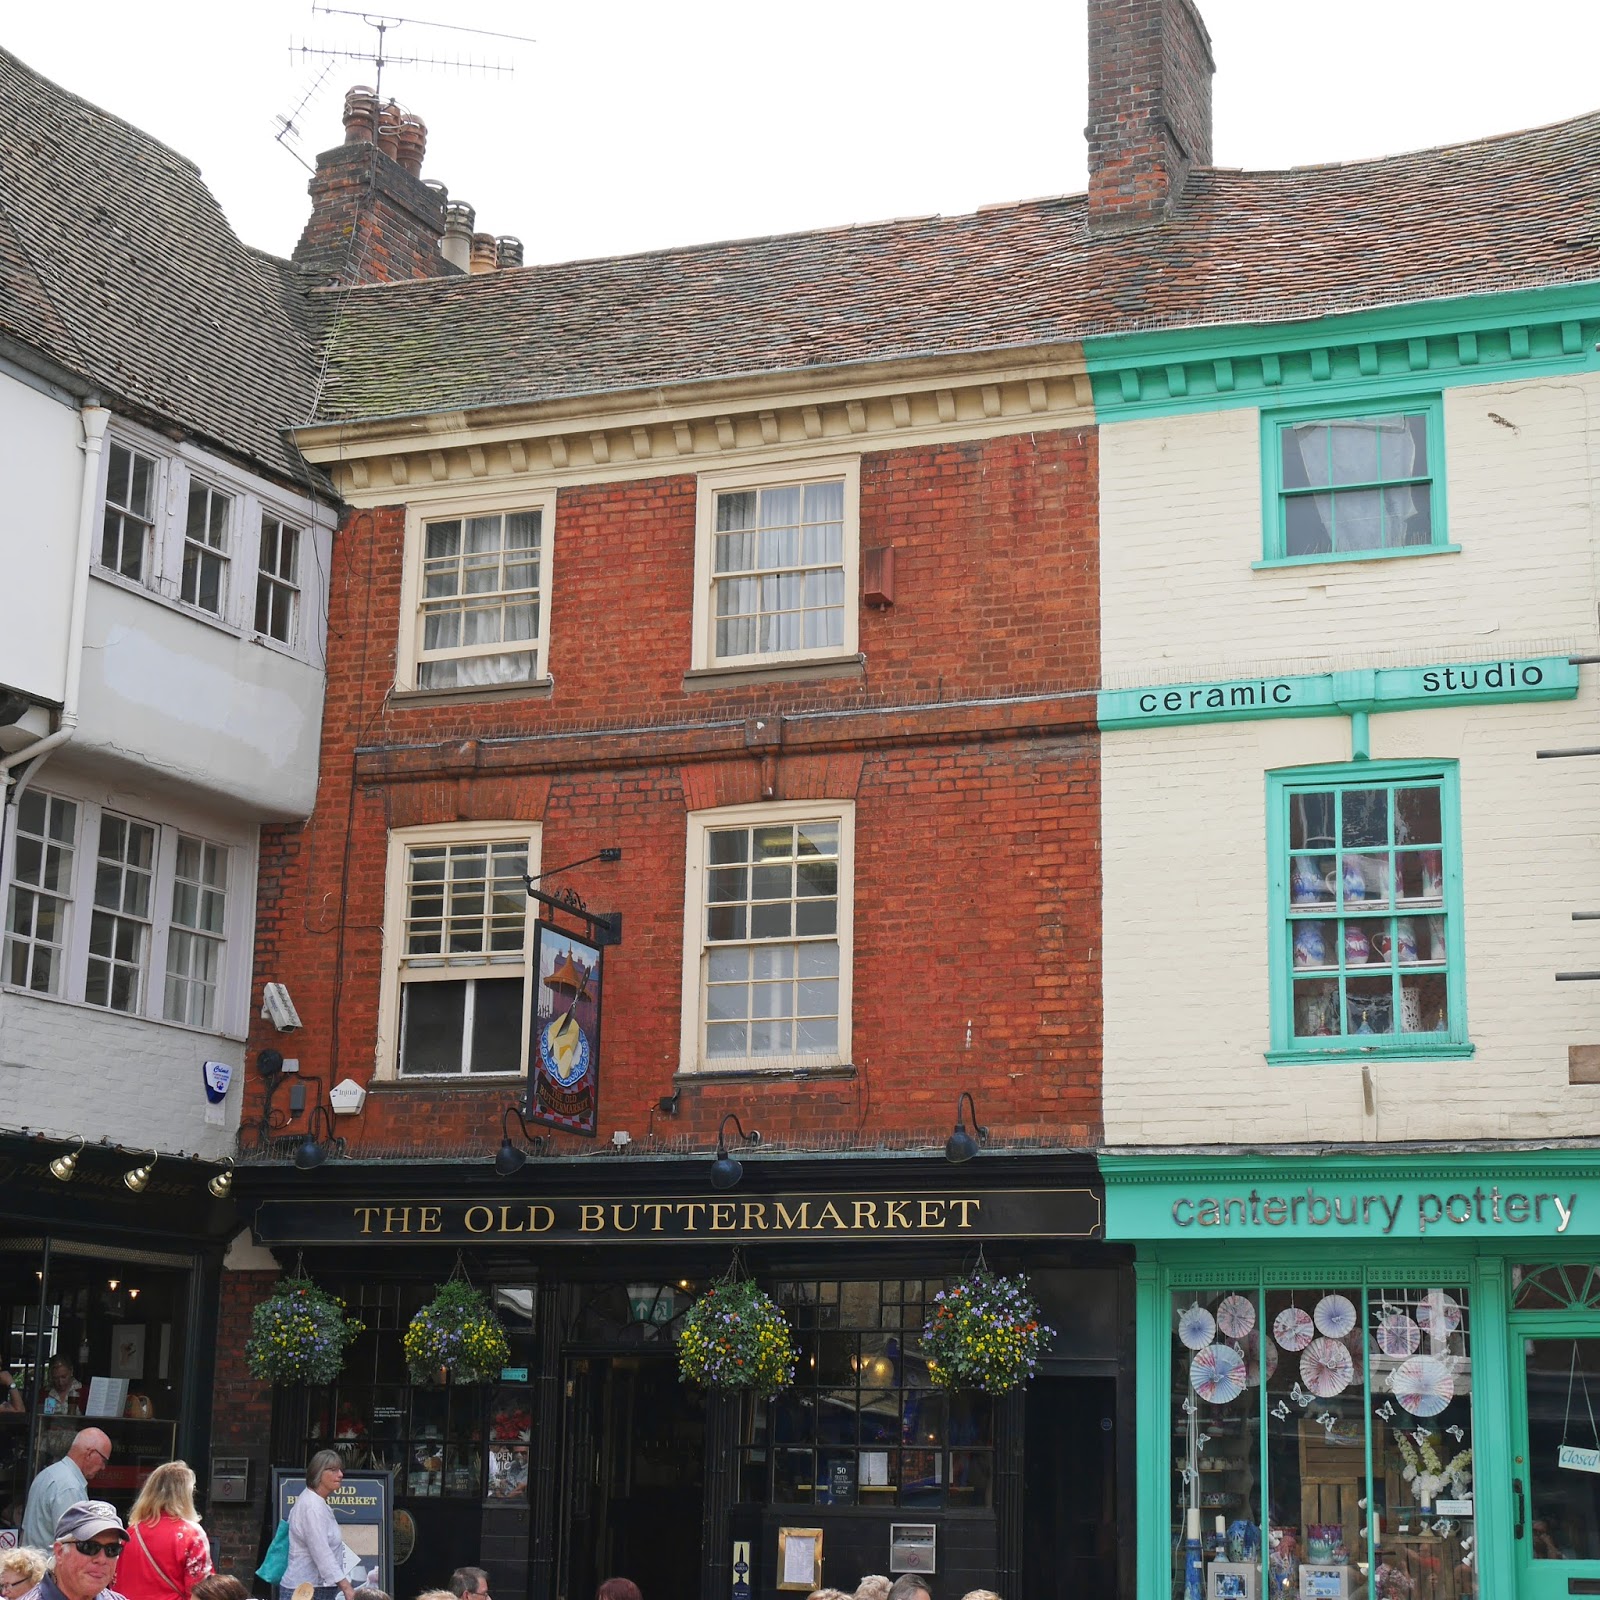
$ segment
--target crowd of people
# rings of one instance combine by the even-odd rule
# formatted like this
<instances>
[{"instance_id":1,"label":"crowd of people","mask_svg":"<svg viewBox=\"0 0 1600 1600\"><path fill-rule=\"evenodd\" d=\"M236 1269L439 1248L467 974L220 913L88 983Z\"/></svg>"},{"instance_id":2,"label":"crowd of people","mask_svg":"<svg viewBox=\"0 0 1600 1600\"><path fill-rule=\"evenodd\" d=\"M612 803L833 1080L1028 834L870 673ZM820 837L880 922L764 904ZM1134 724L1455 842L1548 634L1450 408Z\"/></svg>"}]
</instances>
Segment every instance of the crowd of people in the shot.
<instances>
[{"instance_id":1,"label":"crowd of people","mask_svg":"<svg viewBox=\"0 0 1600 1600\"><path fill-rule=\"evenodd\" d=\"M249 1600L249 1591L238 1578L213 1571L212 1555L194 1503L196 1473L182 1460L164 1464L149 1472L125 1522L109 1502L88 1498L88 1485L110 1461L111 1443L103 1431L90 1427L79 1432L63 1459L38 1474L30 1487L23 1522L23 1544L0 1552L0 1600ZM329 1500L344 1480L343 1462L337 1451L324 1449L312 1456L305 1477L308 1493L297 1496L286 1520L287 1552L277 1584L279 1600L392 1600L382 1589L356 1586L344 1567L349 1554ZM864 1576L853 1593L833 1588L815 1588L806 1600L934 1600L927 1578L906 1573L893 1582L881 1575ZM492 1600L487 1571L467 1565L454 1571L448 1589L423 1591L415 1600ZM643 1600L639 1587L626 1577L611 1577L599 1586L595 1600ZM961 1600L1001 1600L992 1590L974 1588Z\"/></svg>"}]
</instances>

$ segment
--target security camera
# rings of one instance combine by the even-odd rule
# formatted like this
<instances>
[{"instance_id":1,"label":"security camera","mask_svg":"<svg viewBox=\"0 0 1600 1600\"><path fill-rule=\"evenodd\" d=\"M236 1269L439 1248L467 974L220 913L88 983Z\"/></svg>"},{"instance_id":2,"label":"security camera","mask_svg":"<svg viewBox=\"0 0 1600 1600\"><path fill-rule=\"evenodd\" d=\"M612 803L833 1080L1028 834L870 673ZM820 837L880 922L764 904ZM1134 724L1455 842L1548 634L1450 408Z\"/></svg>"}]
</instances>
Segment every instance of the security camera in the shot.
<instances>
[{"instance_id":1,"label":"security camera","mask_svg":"<svg viewBox=\"0 0 1600 1600\"><path fill-rule=\"evenodd\" d=\"M279 1031L286 1032L302 1028L302 1022L285 985L271 982L264 985L261 1016L274 1024Z\"/></svg>"}]
</instances>

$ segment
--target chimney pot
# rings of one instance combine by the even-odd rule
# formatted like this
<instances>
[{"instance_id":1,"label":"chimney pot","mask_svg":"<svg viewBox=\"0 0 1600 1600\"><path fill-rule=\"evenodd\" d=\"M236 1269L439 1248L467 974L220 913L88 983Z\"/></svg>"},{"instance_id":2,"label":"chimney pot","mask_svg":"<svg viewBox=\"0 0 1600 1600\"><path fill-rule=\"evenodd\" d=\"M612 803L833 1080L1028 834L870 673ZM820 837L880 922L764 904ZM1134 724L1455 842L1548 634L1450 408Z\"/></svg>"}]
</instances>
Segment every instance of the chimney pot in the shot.
<instances>
[{"instance_id":1,"label":"chimney pot","mask_svg":"<svg viewBox=\"0 0 1600 1600\"><path fill-rule=\"evenodd\" d=\"M399 127L402 113L396 103L392 100L381 108L377 118L377 132L376 141L380 150L392 159L398 159Z\"/></svg>"},{"instance_id":2,"label":"chimney pot","mask_svg":"<svg viewBox=\"0 0 1600 1600\"><path fill-rule=\"evenodd\" d=\"M486 233L474 233L471 237L470 271L475 274L495 271L497 266L497 254L495 236Z\"/></svg>"},{"instance_id":3,"label":"chimney pot","mask_svg":"<svg viewBox=\"0 0 1600 1600\"><path fill-rule=\"evenodd\" d=\"M523 266L523 245L521 240L513 236L498 236L496 243L497 266L502 269Z\"/></svg>"},{"instance_id":4,"label":"chimney pot","mask_svg":"<svg viewBox=\"0 0 1600 1600\"><path fill-rule=\"evenodd\" d=\"M463 274L472 270L472 239L475 216L474 208L465 202L455 201L448 203L445 214L445 231L440 243L440 254Z\"/></svg>"},{"instance_id":5,"label":"chimney pot","mask_svg":"<svg viewBox=\"0 0 1600 1600\"><path fill-rule=\"evenodd\" d=\"M420 177L426 150L427 130L422 118L408 113L399 118L397 133L397 158L404 169L413 177Z\"/></svg>"},{"instance_id":6,"label":"chimney pot","mask_svg":"<svg viewBox=\"0 0 1600 1600\"><path fill-rule=\"evenodd\" d=\"M374 91L366 86L354 86L345 95L343 116L346 144L373 141L377 115L377 101Z\"/></svg>"}]
</instances>

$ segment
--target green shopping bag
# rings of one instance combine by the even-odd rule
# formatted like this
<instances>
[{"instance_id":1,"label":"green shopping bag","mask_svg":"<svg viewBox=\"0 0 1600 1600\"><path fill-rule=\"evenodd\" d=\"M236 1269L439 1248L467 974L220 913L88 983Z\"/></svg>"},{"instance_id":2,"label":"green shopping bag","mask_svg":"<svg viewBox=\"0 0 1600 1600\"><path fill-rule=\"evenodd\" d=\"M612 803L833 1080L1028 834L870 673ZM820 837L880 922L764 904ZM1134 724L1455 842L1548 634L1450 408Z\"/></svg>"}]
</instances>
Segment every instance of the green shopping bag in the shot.
<instances>
[{"instance_id":1,"label":"green shopping bag","mask_svg":"<svg viewBox=\"0 0 1600 1600\"><path fill-rule=\"evenodd\" d=\"M288 1519L284 1518L280 1522L257 1570L257 1576L270 1584L277 1585L282 1581L288 1565L290 1540Z\"/></svg>"}]
</instances>

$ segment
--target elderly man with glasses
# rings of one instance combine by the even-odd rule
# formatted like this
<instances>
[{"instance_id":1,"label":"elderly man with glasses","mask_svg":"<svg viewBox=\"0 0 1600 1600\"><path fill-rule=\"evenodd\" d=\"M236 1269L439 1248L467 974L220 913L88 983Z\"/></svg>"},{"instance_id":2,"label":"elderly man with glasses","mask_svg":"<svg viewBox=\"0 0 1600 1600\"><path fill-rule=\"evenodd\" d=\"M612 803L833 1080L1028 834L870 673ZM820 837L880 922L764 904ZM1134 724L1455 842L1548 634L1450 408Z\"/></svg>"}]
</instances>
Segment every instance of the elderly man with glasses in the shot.
<instances>
[{"instance_id":1,"label":"elderly man with glasses","mask_svg":"<svg viewBox=\"0 0 1600 1600\"><path fill-rule=\"evenodd\" d=\"M58 1520L70 1506L87 1500L88 1482L98 1475L110 1460L111 1446L108 1435L96 1428L86 1428L77 1434L65 1457L37 1475L30 1487L23 1522L23 1542L32 1547L47 1548L53 1540Z\"/></svg>"},{"instance_id":2,"label":"elderly man with glasses","mask_svg":"<svg viewBox=\"0 0 1600 1600\"><path fill-rule=\"evenodd\" d=\"M114 1507L105 1501L85 1500L68 1507L57 1521L52 1542L54 1567L23 1600L118 1600L122 1600L113 1587L118 1560L127 1542L126 1528Z\"/></svg>"}]
</instances>

